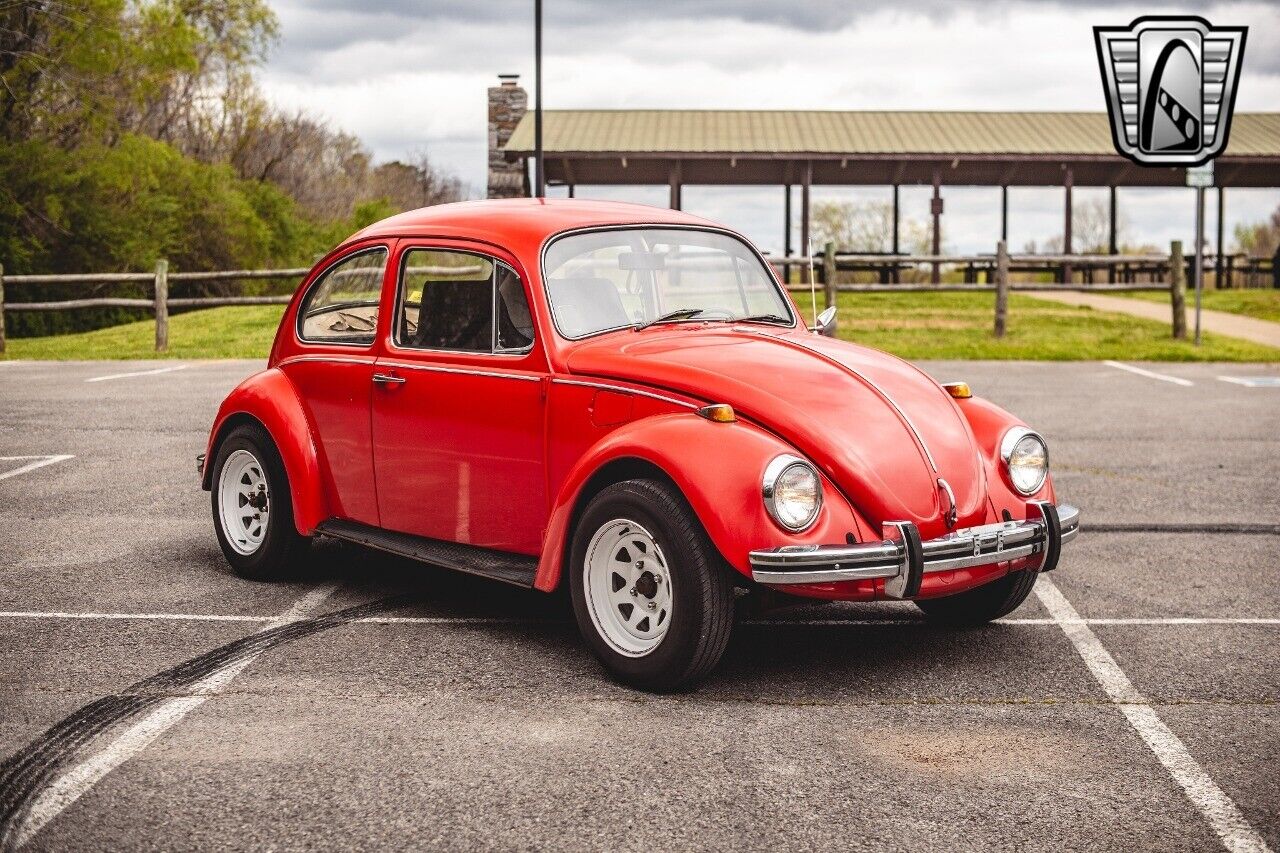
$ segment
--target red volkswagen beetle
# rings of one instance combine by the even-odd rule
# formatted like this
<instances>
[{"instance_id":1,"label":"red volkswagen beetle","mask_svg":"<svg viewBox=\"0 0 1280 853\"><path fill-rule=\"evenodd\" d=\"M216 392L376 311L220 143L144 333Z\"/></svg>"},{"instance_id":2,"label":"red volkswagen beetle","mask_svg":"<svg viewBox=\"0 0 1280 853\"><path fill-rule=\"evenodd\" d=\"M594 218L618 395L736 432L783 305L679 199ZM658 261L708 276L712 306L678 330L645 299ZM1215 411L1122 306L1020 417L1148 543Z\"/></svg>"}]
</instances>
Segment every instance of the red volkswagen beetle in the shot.
<instances>
[{"instance_id":1,"label":"red volkswagen beetle","mask_svg":"<svg viewBox=\"0 0 1280 853\"><path fill-rule=\"evenodd\" d=\"M527 199L446 204L393 217L355 234L314 267L285 312L266 369L243 382L221 405L201 465L221 549L239 575L263 580L304 556L308 537L321 534L521 586L551 591L567 583L581 633L607 669L628 683L656 691L692 684L714 668L729 640L736 590L770 589L795 596L833 600L909 599L931 619L958 625L983 623L1016 609L1078 531L1078 510L1055 502L1044 439L1005 411L970 394L964 383L941 385L903 360L809 330L761 255L739 235L686 213L618 203Z\"/></svg>"}]
</instances>

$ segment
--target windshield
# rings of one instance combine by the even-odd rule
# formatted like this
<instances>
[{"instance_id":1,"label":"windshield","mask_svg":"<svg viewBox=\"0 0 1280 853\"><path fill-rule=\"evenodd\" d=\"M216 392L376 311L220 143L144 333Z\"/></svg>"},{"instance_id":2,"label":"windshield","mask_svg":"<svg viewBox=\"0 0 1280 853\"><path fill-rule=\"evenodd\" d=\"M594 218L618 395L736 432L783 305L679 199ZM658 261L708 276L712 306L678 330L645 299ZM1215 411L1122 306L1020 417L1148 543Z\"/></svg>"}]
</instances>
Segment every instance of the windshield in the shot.
<instances>
[{"instance_id":1,"label":"windshield","mask_svg":"<svg viewBox=\"0 0 1280 853\"><path fill-rule=\"evenodd\" d=\"M579 338L607 330L663 322L719 320L723 321L746 320L790 326L795 325L790 305L757 254L736 238L718 232L667 228L623 228L573 234L557 239L547 250L544 263L546 286L557 329L568 338Z\"/></svg>"}]
</instances>

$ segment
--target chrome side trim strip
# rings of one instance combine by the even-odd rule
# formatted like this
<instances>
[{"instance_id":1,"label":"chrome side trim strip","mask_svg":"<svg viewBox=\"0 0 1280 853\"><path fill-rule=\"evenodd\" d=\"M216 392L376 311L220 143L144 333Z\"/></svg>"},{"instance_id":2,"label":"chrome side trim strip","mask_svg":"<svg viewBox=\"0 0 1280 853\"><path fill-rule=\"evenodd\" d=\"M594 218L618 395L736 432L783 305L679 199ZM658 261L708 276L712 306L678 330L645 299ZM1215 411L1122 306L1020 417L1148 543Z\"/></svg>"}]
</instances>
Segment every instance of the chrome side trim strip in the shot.
<instances>
[{"instance_id":1,"label":"chrome side trim strip","mask_svg":"<svg viewBox=\"0 0 1280 853\"><path fill-rule=\"evenodd\" d=\"M343 363L367 365L373 366L375 357L361 358L332 355L298 355L284 359L276 366L283 366L294 363L303 362L336 363Z\"/></svg>"},{"instance_id":2,"label":"chrome side trim strip","mask_svg":"<svg viewBox=\"0 0 1280 853\"><path fill-rule=\"evenodd\" d=\"M554 376L551 381L555 384L601 389L642 396L695 410L699 407L684 401L652 392L624 386L591 381L565 379Z\"/></svg>"},{"instance_id":3,"label":"chrome side trim strip","mask_svg":"<svg viewBox=\"0 0 1280 853\"><path fill-rule=\"evenodd\" d=\"M418 371L481 376L496 378L512 379L521 381L538 382L542 378L538 375L493 371L437 365L380 360L377 366L398 369Z\"/></svg>"},{"instance_id":4,"label":"chrome side trim strip","mask_svg":"<svg viewBox=\"0 0 1280 853\"><path fill-rule=\"evenodd\" d=\"M862 545L792 546L750 552L752 576L757 582L778 585L825 583L876 578L894 578L900 576L905 556L902 542L886 540ZM924 573L929 574L1005 562L1030 556L1046 551L1046 526L1041 519L1005 522L962 530L922 543ZM1081 515L1076 507L1064 504L1057 507L1061 527L1060 544L1067 544L1079 535Z\"/></svg>"},{"instance_id":5,"label":"chrome side trim strip","mask_svg":"<svg viewBox=\"0 0 1280 853\"><path fill-rule=\"evenodd\" d=\"M922 435L911 419L893 397L880 386L858 370L813 348L793 339L770 335L763 331L755 331L754 333L806 351L855 376L885 400L894 410L902 421L913 435L927 462L936 476L940 471L930 450Z\"/></svg>"}]
</instances>

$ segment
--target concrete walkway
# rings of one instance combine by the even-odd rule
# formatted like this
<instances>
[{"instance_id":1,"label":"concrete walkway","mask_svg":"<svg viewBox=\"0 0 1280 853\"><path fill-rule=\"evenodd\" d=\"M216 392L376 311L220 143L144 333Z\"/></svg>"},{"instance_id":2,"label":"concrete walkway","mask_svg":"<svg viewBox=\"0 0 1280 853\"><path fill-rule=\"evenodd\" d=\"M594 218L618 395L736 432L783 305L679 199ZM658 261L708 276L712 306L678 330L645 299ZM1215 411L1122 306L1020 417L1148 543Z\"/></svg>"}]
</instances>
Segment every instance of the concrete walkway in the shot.
<instances>
[{"instance_id":1,"label":"concrete walkway","mask_svg":"<svg viewBox=\"0 0 1280 853\"><path fill-rule=\"evenodd\" d=\"M1086 306L1097 310L1125 314L1172 325L1172 312L1170 304L1100 294L1069 291L1019 291L1036 298L1074 306ZM1241 315L1204 309L1201 314L1201 330L1219 335L1237 338L1268 346L1280 348L1280 323L1257 319ZM1189 292L1187 298L1187 323L1189 336L1194 334L1194 294Z\"/></svg>"}]
</instances>

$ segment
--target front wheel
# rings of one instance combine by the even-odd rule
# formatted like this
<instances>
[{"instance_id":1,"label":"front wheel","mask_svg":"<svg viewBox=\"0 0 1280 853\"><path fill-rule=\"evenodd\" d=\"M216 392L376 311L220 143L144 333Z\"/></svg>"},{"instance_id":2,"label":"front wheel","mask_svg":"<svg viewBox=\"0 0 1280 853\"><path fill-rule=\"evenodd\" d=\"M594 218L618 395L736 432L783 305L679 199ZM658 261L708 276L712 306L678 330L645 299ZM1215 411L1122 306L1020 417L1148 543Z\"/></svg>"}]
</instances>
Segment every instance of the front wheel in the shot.
<instances>
[{"instance_id":1,"label":"front wheel","mask_svg":"<svg viewBox=\"0 0 1280 853\"><path fill-rule=\"evenodd\" d=\"M215 458L212 482L212 509L219 545L230 565L239 576L252 580L268 580L288 574L305 548L308 540L297 532L294 522L289 484L283 464L274 443L265 429L255 424L247 424L236 428L222 441Z\"/></svg>"},{"instance_id":2,"label":"front wheel","mask_svg":"<svg viewBox=\"0 0 1280 853\"><path fill-rule=\"evenodd\" d=\"M715 667L727 646L733 619L733 589L720 557L682 496L668 485L653 480L631 480L608 486L592 499L583 512L574 534L568 580L579 630L595 655L617 679L642 689L664 691L690 686L707 675Z\"/></svg>"},{"instance_id":3,"label":"front wheel","mask_svg":"<svg viewBox=\"0 0 1280 853\"><path fill-rule=\"evenodd\" d=\"M962 593L938 598L919 600L915 603L931 621L955 627L974 627L1005 616L1019 607L1031 592L1038 577L1038 572L1033 569L1024 569L1009 574L999 579Z\"/></svg>"}]
</instances>

